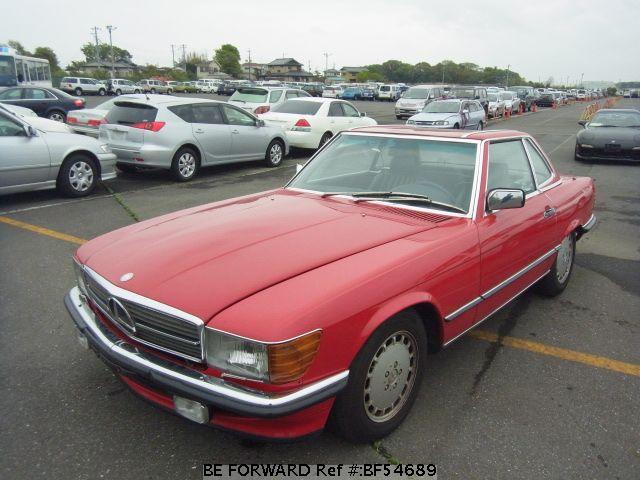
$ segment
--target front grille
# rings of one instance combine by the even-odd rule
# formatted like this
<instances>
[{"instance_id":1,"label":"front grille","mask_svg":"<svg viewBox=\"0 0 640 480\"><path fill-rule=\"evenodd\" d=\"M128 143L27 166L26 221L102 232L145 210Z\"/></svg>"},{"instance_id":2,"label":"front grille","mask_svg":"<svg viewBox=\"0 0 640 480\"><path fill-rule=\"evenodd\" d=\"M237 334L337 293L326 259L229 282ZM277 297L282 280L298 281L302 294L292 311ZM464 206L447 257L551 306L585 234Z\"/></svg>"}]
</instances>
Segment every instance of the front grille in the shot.
<instances>
[{"instance_id":1,"label":"front grille","mask_svg":"<svg viewBox=\"0 0 640 480\"><path fill-rule=\"evenodd\" d=\"M640 150L623 149L619 147L611 147L605 144L605 148L583 148L579 147L579 154L585 157L598 157L614 159L629 160L640 160Z\"/></svg>"},{"instance_id":2,"label":"front grille","mask_svg":"<svg viewBox=\"0 0 640 480\"><path fill-rule=\"evenodd\" d=\"M85 282L89 296L108 319L128 336L146 345L186 358L199 361L203 361L203 352L201 336L203 325L177 317L123 297L125 295L112 295L104 285L85 271ZM113 314L109 305L109 298L117 299L128 313L136 330L131 331L113 318Z\"/></svg>"},{"instance_id":3,"label":"front grille","mask_svg":"<svg viewBox=\"0 0 640 480\"><path fill-rule=\"evenodd\" d=\"M435 122L431 121L415 121L415 124L423 126L427 126L434 125Z\"/></svg>"}]
</instances>

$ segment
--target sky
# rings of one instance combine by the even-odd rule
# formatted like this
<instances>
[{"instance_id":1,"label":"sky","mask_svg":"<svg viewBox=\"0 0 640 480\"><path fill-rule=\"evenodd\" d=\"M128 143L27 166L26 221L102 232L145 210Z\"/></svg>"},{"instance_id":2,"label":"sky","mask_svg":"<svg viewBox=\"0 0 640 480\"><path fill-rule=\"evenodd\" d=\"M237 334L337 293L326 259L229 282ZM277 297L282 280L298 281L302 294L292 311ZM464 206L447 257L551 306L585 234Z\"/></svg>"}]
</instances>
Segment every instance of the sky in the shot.
<instances>
[{"instance_id":1,"label":"sky","mask_svg":"<svg viewBox=\"0 0 640 480\"><path fill-rule=\"evenodd\" d=\"M172 65L171 45L187 44L187 50L211 55L223 43L235 44L245 62L251 49L251 61L267 63L275 58L292 57L315 70L324 70L326 52L329 67L360 66L395 59L414 64L423 60L433 65L444 59L512 69L531 81L545 81L551 77L558 83L575 83L584 73L584 80L640 81L640 48L637 41L640 24L640 0L526 0L439 1L415 0L325 0L313 2L302 0L244 0L236 2L213 0L107 0L108 9L66 0L28 0L3 8L0 41L19 40L29 51L40 45L54 48L64 67L72 60L82 60L81 45L92 40L91 27L101 27L100 40L108 43L107 24L116 26L113 36L114 44L129 50L137 64L153 63L162 66Z\"/></svg>"}]
</instances>

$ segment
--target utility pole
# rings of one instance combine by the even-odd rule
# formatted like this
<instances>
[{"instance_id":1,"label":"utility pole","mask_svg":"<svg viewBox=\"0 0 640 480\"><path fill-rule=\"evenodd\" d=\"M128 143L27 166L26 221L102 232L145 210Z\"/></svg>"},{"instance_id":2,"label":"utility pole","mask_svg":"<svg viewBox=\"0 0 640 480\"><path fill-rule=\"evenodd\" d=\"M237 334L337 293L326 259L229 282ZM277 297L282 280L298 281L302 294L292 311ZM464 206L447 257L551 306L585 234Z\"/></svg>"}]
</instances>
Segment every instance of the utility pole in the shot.
<instances>
[{"instance_id":1,"label":"utility pole","mask_svg":"<svg viewBox=\"0 0 640 480\"><path fill-rule=\"evenodd\" d=\"M96 63L100 61L99 43L98 32L102 29L94 25L94 27L92 27L91 32L94 37L95 41L95 57Z\"/></svg>"},{"instance_id":2,"label":"utility pole","mask_svg":"<svg viewBox=\"0 0 640 480\"><path fill-rule=\"evenodd\" d=\"M507 67L506 82L506 88L508 88L509 82L509 75L510 69L510 65L509 63Z\"/></svg>"},{"instance_id":3,"label":"utility pole","mask_svg":"<svg viewBox=\"0 0 640 480\"><path fill-rule=\"evenodd\" d=\"M176 64L175 59L175 49L176 45L172 44L171 43L172 57L172 65L175 69Z\"/></svg>"},{"instance_id":4,"label":"utility pole","mask_svg":"<svg viewBox=\"0 0 640 480\"><path fill-rule=\"evenodd\" d=\"M324 52L323 55L325 58L325 72L324 70L325 78L327 74L326 73L328 69L328 57L332 55L331 53Z\"/></svg>"},{"instance_id":5,"label":"utility pole","mask_svg":"<svg viewBox=\"0 0 640 480\"><path fill-rule=\"evenodd\" d=\"M248 49L248 62L249 64L248 69L249 81L253 80L252 79L251 77L252 75L252 70L251 53L251 49Z\"/></svg>"},{"instance_id":6,"label":"utility pole","mask_svg":"<svg viewBox=\"0 0 640 480\"><path fill-rule=\"evenodd\" d=\"M445 65L443 62L442 69L442 84L444 84L445 78Z\"/></svg>"},{"instance_id":7,"label":"utility pole","mask_svg":"<svg viewBox=\"0 0 640 480\"><path fill-rule=\"evenodd\" d=\"M117 29L117 27L111 25L107 25L105 28L108 30L109 34L110 49L111 63L111 78L115 78L115 61L113 49L112 36L112 31Z\"/></svg>"},{"instance_id":8,"label":"utility pole","mask_svg":"<svg viewBox=\"0 0 640 480\"><path fill-rule=\"evenodd\" d=\"M584 73L581 74L580 87L583 88L583 81Z\"/></svg>"},{"instance_id":9,"label":"utility pole","mask_svg":"<svg viewBox=\"0 0 640 480\"><path fill-rule=\"evenodd\" d=\"M180 45L179 45L182 49L183 54L182 57L183 66L186 73L186 44L182 44Z\"/></svg>"}]
</instances>

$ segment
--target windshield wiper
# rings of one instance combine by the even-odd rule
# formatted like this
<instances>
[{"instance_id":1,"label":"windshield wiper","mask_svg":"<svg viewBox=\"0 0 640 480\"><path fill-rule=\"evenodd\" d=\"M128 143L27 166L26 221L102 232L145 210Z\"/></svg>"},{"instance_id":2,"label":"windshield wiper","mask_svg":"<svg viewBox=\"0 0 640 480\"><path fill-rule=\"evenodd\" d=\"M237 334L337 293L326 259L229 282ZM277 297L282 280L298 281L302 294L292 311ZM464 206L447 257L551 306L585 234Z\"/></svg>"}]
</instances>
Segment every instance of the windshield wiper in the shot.
<instances>
[{"instance_id":1,"label":"windshield wiper","mask_svg":"<svg viewBox=\"0 0 640 480\"><path fill-rule=\"evenodd\" d=\"M466 211L456 206L441 202L436 201L427 196L418 194L390 191L392 192L327 192L322 194L321 197L336 196L341 195L354 197L356 202L363 201L379 200L380 199L392 202L415 202L426 203L430 205L462 213L467 213Z\"/></svg>"}]
</instances>

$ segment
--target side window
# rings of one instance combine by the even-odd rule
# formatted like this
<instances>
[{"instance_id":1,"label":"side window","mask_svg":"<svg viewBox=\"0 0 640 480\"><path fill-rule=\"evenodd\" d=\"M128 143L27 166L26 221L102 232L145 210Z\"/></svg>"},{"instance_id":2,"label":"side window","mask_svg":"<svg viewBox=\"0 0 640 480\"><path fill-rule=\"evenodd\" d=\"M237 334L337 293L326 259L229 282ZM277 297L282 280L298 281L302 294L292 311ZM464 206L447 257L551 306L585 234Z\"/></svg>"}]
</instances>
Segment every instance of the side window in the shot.
<instances>
[{"instance_id":1,"label":"side window","mask_svg":"<svg viewBox=\"0 0 640 480\"><path fill-rule=\"evenodd\" d=\"M81 79L80 78L80 83L83 84L91 84L91 81L88 79L83 79L85 78Z\"/></svg>"},{"instance_id":2,"label":"side window","mask_svg":"<svg viewBox=\"0 0 640 480\"><path fill-rule=\"evenodd\" d=\"M51 98L51 97L46 91L39 89L30 88L25 91L24 99L40 100L44 99Z\"/></svg>"},{"instance_id":3,"label":"side window","mask_svg":"<svg viewBox=\"0 0 640 480\"><path fill-rule=\"evenodd\" d=\"M230 125L245 126L255 126L255 121L252 117L245 113L239 110L234 108L227 105L223 105L224 110L227 121Z\"/></svg>"},{"instance_id":4,"label":"side window","mask_svg":"<svg viewBox=\"0 0 640 480\"><path fill-rule=\"evenodd\" d=\"M283 91L281 90L275 90L270 93L269 100L270 103L275 103L279 101L283 93Z\"/></svg>"},{"instance_id":5,"label":"side window","mask_svg":"<svg viewBox=\"0 0 640 480\"><path fill-rule=\"evenodd\" d=\"M552 172L544 159L537 149L532 143L529 139L525 140L527 149L529 153L532 165L533 165L534 173L538 186L544 183L552 177Z\"/></svg>"},{"instance_id":6,"label":"side window","mask_svg":"<svg viewBox=\"0 0 640 480\"><path fill-rule=\"evenodd\" d=\"M224 119L218 105L193 105L192 107L193 123L214 124L225 124Z\"/></svg>"},{"instance_id":7,"label":"side window","mask_svg":"<svg viewBox=\"0 0 640 480\"><path fill-rule=\"evenodd\" d=\"M0 94L0 100L17 100L21 99L21 95L23 90L22 88L18 88L11 90L7 90L1 93Z\"/></svg>"},{"instance_id":8,"label":"side window","mask_svg":"<svg viewBox=\"0 0 640 480\"><path fill-rule=\"evenodd\" d=\"M512 188L521 189L528 193L535 191L535 185L529 162L522 141L516 140L491 143L489 147L489 165L488 174L487 191L497 188Z\"/></svg>"},{"instance_id":9,"label":"side window","mask_svg":"<svg viewBox=\"0 0 640 480\"><path fill-rule=\"evenodd\" d=\"M360 117L359 113L354 107L349 104L343 103L342 106L345 116L350 117Z\"/></svg>"},{"instance_id":10,"label":"side window","mask_svg":"<svg viewBox=\"0 0 640 480\"><path fill-rule=\"evenodd\" d=\"M286 93L286 99L298 98L298 92L293 90L288 90Z\"/></svg>"},{"instance_id":11,"label":"side window","mask_svg":"<svg viewBox=\"0 0 640 480\"><path fill-rule=\"evenodd\" d=\"M306 91L302 90L298 90L297 93L298 93L298 97L310 97L313 96Z\"/></svg>"},{"instance_id":12,"label":"side window","mask_svg":"<svg viewBox=\"0 0 640 480\"><path fill-rule=\"evenodd\" d=\"M25 136L25 131L21 125L6 117L0 114L0 138L5 137Z\"/></svg>"},{"instance_id":13,"label":"side window","mask_svg":"<svg viewBox=\"0 0 640 480\"><path fill-rule=\"evenodd\" d=\"M328 114L329 117L340 117L345 116L340 102L332 102L329 109Z\"/></svg>"}]
</instances>

